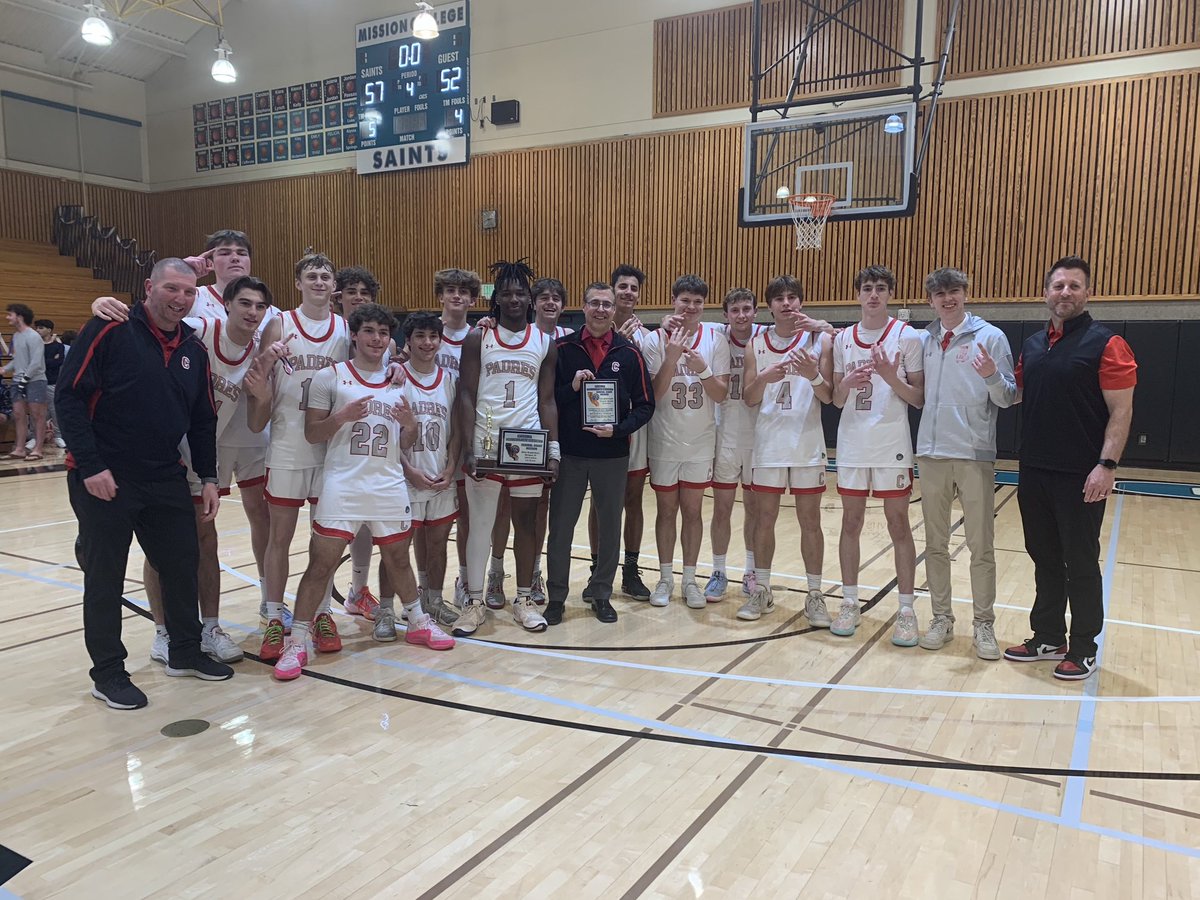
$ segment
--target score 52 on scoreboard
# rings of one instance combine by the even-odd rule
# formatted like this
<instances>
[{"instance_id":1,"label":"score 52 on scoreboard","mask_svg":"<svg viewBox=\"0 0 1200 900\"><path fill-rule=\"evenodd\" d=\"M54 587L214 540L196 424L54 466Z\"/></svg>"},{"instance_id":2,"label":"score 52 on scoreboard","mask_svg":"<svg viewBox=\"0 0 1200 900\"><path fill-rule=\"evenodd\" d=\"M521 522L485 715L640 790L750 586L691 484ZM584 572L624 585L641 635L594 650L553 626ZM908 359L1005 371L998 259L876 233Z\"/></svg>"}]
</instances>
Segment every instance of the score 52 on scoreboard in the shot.
<instances>
[{"instance_id":1,"label":"score 52 on scoreboard","mask_svg":"<svg viewBox=\"0 0 1200 900\"><path fill-rule=\"evenodd\" d=\"M359 143L357 172L363 174L463 163L468 160L470 123L469 62L469 0L460 0L432 7L431 12L440 26L438 37L421 41L411 33L417 10L358 24L355 33Z\"/></svg>"}]
</instances>

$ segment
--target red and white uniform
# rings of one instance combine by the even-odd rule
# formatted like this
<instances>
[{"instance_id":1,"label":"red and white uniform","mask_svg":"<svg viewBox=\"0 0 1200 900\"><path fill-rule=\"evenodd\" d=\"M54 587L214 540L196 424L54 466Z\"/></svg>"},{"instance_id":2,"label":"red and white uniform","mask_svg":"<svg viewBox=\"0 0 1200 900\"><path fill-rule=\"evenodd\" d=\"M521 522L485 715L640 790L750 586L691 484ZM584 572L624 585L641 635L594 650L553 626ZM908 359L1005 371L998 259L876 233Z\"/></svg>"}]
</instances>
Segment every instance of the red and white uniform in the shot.
<instances>
[{"instance_id":1,"label":"red and white uniform","mask_svg":"<svg viewBox=\"0 0 1200 900\"><path fill-rule=\"evenodd\" d=\"M556 340L574 332L574 329L556 324L553 331L547 333L552 339Z\"/></svg>"},{"instance_id":2,"label":"red and white uniform","mask_svg":"<svg viewBox=\"0 0 1200 900\"><path fill-rule=\"evenodd\" d=\"M435 364L450 371L457 378L459 373L462 348L464 341L472 326L466 324L462 328L453 330L444 325L440 348L435 356Z\"/></svg>"},{"instance_id":3,"label":"red and white uniform","mask_svg":"<svg viewBox=\"0 0 1200 900\"><path fill-rule=\"evenodd\" d=\"M628 474L634 476L644 476L649 473L648 456L648 427L643 427L634 432L630 439L630 449L628 469ZM651 333L644 325L640 325L628 338L642 351L644 343Z\"/></svg>"},{"instance_id":4,"label":"red and white uniform","mask_svg":"<svg viewBox=\"0 0 1200 900\"><path fill-rule=\"evenodd\" d=\"M221 293L217 291L214 285L198 286L196 297L192 307L187 316L191 318L225 321L227 314Z\"/></svg>"},{"instance_id":5,"label":"red and white uniform","mask_svg":"<svg viewBox=\"0 0 1200 900\"><path fill-rule=\"evenodd\" d=\"M826 453L819 401L809 380L797 373L785 375L780 381L766 385L755 424L753 460L753 482L755 490L782 492L789 488L794 493L823 493ZM820 333L801 332L783 339L771 328L756 336L750 344L758 373L777 363L784 363L795 350L802 350L818 357L822 349Z\"/></svg>"},{"instance_id":6,"label":"red and white uniform","mask_svg":"<svg viewBox=\"0 0 1200 900\"><path fill-rule=\"evenodd\" d=\"M315 373L309 393L309 402L314 409L339 410L348 403L364 398L370 400L365 418L341 426L326 445L320 494L321 500L312 526L317 534L351 540L363 524L370 528L374 544L386 543L406 538L411 530L411 506L400 457L401 426L393 414L393 408L402 395L402 387L392 384L385 371L361 372L350 362L341 362Z\"/></svg>"},{"instance_id":7,"label":"red and white uniform","mask_svg":"<svg viewBox=\"0 0 1200 900\"><path fill-rule=\"evenodd\" d=\"M730 355L730 376L727 399L716 408L717 435L713 482L716 487L733 488L739 481L749 485L751 478L755 421L758 414L757 408L748 406L742 401L744 382L744 361L749 343L767 327L753 323L750 338L746 344L740 343L728 325L724 328Z\"/></svg>"},{"instance_id":8,"label":"red and white uniform","mask_svg":"<svg viewBox=\"0 0 1200 900\"><path fill-rule=\"evenodd\" d=\"M842 411L838 434L837 453L840 492L860 494L869 489L877 496L902 496L911 490L912 445L907 404L877 375L873 375L869 384L851 392ZM833 357L835 374L842 375L872 362L872 347L879 343L890 358L900 357L898 373L902 379L908 372L923 372L923 346L920 336L907 324L890 317L882 329L867 331L860 323L842 331L834 340ZM868 485L864 486L858 474L842 470L873 469Z\"/></svg>"},{"instance_id":9,"label":"red and white uniform","mask_svg":"<svg viewBox=\"0 0 1200 900\"><path fill-rule=\"evenodd\" d=\"M410 466L432 479L444 471L448 463L448 453L457 380L454 374L446 369L436 365L432 374L416 373L409 363L405 365L407 377L402 387L402 394L409 404L418 423L418 440L407 452ZM453 486L439 492L424 491L413 486L409 492L413 513L413 523L417 526L435 526L457 518L457 496Z\"/></svg>"}]
</instances>

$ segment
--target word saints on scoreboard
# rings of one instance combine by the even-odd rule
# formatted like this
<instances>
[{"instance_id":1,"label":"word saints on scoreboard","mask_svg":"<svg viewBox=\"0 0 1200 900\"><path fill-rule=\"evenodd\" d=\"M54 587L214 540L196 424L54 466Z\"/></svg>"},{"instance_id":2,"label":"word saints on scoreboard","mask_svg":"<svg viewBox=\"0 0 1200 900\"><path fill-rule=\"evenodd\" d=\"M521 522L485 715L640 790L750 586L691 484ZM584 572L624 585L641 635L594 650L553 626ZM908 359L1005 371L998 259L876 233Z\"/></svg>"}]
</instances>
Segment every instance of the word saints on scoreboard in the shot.
<instances>
[{"instance_id":1,"label":"word saints on scoreboard","mask_svg":"<svg viewBox=\"0 0 1200 900\"><path fill-rule=\"evenodd\" d=\"M439 25L438 37L422 40L412 34L417 10L358 24L355 35L359 120L358 173L365 174L464 163L468 162L470 129L469 54L469 0L460 0L432 7L430 11Z\"/></svg>"}]
</instances>

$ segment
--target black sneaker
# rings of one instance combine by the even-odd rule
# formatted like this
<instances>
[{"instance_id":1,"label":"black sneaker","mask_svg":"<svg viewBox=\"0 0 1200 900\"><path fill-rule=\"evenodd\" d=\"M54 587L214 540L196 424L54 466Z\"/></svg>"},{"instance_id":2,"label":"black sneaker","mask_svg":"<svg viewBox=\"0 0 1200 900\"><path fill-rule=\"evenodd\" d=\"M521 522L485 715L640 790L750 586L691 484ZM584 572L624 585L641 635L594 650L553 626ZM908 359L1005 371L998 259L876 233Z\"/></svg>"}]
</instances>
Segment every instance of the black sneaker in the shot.
<instances>
[{"instance_id":1,"label":"black sneaker","mask_svg":"<svg viewBox=\"0 0 1200 900\"><path fill-rule=\"evenodd\" d=\"M643 582L640 577L640 570L636 567L625 567L623 571L622 586L622 592L633 599L645 601L650 599L651 591Z\"/></svg>"},{"instance_id":2,"label":"black sneaker","mask_svg":"<svg viewBox=\"0 0 1200 900\"><path fill-rule=\"evenodd\" d=\"M167 675L175 677L192 676L203 680L214 681L227 680L233 676L234 672L232 667L213 659L205 654L197 653L197 655L178 664L169 662L165 670Z\"/></svg>"},{"instance_id":3,"label":"black sneaker","mask_svg":"<svg viewBox=\"0 0 1200 900\"><path fill-rule=\"evenodd\" d=\"M1069 655L1053 670L1054 677L1063 680L1085 680L1097 669L1096 657L1080 657Z\"/></svg>"},{"instance_id":4,"label":"black sneaker","mask_svg":"<svg viewBox=\"0 0 1200 900\"><path fill-rule=\"evenodd\" d=\"M1035 636L1020 644L1007 648L1004 652L1004 658L1013 661L1062 660L1066 658L1068 648L1066 644L1060 646L1039 642Z\"/></svg>"},{"instance_id":5,"label":"black sneaker","mask_svg":"<svg viewBox=\"0 0 1200 900\"><path fill-rule=\"evenodd\" d=\"M129 674L121 673L103 682L94 684L91 692L93 697L104 701L108 707L121 710L128 710L146 707L148 703L147 695L130 682Z\"/></svg>"},{"instance_id":6,"label":"black sneaker","mask_svg":"<svg viewBox=\"0 0 1200 900\"><path fill-rule=\"evenodd\" d=\"M544 611L544 618L547 624L551 626L561 624L564 616L565 608L565 604L561 602L549 601L546 605Z\"/></svg>"}]
</instances>

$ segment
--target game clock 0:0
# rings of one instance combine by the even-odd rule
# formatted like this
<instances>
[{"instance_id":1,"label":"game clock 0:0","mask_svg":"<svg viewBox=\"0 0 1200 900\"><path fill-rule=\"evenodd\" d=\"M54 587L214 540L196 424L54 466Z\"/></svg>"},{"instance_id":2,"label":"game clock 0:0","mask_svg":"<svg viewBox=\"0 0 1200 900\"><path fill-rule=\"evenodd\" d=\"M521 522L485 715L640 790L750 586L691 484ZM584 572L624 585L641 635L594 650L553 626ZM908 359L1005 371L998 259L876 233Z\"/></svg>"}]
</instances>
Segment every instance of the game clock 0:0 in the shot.
<instances>
[{"instance_id":1,"label":"game clock 0:0","mask_svg":"<svg viewBox=\"0 0 1200 900\"><path fill-rule=\"evenodd\" d=\"M355 26L358 130L357 168L360 174L465 163L469 155L470 124L469 59L470 43L469 0L459 0L431 7L439 28L438 37L421 41L412 34L416 11L399 13Z\"/></svg>"}]
</instances>

